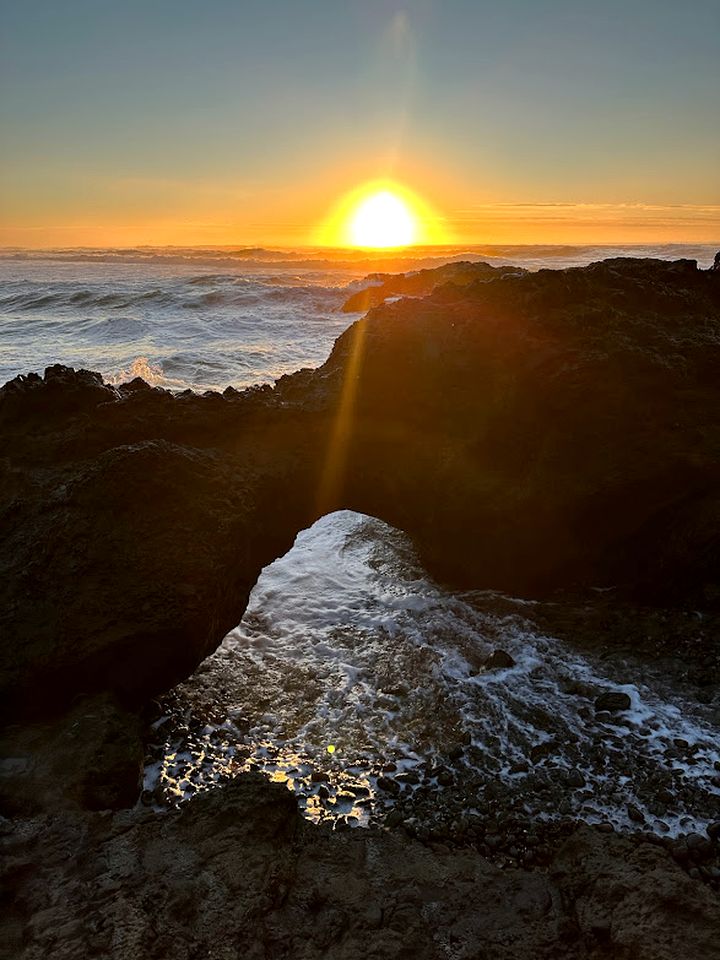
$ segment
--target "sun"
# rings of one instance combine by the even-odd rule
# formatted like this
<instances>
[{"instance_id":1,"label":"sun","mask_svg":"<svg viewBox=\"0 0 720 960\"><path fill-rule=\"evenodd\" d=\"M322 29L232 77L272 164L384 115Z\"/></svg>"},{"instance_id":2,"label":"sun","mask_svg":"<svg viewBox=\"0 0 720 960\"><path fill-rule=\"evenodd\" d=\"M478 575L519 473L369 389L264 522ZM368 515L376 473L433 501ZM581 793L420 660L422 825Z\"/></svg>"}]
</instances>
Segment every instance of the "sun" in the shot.
<instances>
[{"instance_id":1,"label":"sun","mask_svg":"<svg viewBox=\"0 0 720 960\"><path fill-rule=\"evenodd\" d=\"M410 245L414 242L417 231L416 218L411 210L401 197L389 190L385 189L372 194L360 202L352 215L350 226L350 235L354 246L378 248L401 247Z\"/></svg>"},{"instance_id":2,"label":"sun","mask_svg":"<svg viewBox=\"0 0 720 960\"><path fill-rule=\"evenodd\" d=\"M336 203L328 217L319 225L315 235L315 241L324 246L385 250L449 242L441 220L419 196L399 183L386 180L377 180L362 185L347 193Z\"/></svg>"}]
</instances>

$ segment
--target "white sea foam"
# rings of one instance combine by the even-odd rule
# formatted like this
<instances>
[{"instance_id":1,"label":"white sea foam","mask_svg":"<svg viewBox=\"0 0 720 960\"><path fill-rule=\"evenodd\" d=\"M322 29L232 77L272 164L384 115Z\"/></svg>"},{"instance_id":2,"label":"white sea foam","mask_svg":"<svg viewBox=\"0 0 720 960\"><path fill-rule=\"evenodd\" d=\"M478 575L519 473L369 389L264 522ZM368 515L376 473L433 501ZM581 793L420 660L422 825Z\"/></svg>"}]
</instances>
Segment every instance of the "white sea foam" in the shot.
<instances>
[{"instance_id":1,"label":"white sea foam","mask_svg":"<svg viewBox=\"0 0 720 960\"><path fill-rule=\"evenodd\" d=\"M337 795L346 795L346 784L374 793L379 769L389 760L405 769L445 758L459 739L470 740L455 774L482 790L502 788L521 799L524 812L541 818L557 816L559 795L567 802L565 812L591 821L609 819L621 828L630 825L628 805L638 808L648 827L673 834L700 827L713 817L720 737L711 709L669 691L663 677L629 663L595 660L538 631L531 621L532 606L489 594L451 595L425 577L405 536L377 520L345 511L327 516L299 535L293 549L262 572L243 621L180 693L180 711L212 708L215 719L188 749L176 741L166 748L173 758L160 776L182 796L181 780L199 789L235 769L256 766L295 787L312 817L349 812L340 806L324 809L309 778L313 768L329 768ZM593 700L606 689L628 693L632 708L614 717L596 713ZM515 658L512 668L487 670L483 663L498 647ZM355 822L366 820L369 805L358 807L345 798ZM570 774L584 778L584 787L557 791ZM147 786L159 781L155 771ZM664 789L671 799L657 799ZM642 682L626 682L641 674Z\"/></svg>"}]
</instances>

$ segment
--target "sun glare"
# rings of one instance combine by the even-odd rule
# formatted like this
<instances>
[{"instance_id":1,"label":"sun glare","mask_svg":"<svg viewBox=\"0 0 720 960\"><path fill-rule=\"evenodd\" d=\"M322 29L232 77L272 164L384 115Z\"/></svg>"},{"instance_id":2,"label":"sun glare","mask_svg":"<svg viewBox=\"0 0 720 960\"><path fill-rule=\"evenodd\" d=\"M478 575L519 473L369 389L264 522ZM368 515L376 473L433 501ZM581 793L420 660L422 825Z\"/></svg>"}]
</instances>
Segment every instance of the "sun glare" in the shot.
<instances>
[{"instance_id":1,"label":"sun glare","mask_svg":"<svg viewBox=\"0 0 720 960\"><path fill-rule=\"evenodd\" d=\"M407 246L414 242L416 233L416 224L415 217L402 199L388 190L383 190L368 197L359 204L352 217L350 228L352 243L357 246L378 248Z\"/></svg>"},{"instance_id":2,"label":"sun glare","mask_svg":"<svg viewBox=\"0 0 720 960\"><path fill-rule=\"evenodd\" d=\"M413 245L445 243L449 242L439 217L418 196L396 182L388 181L374 181L358 187L340 199L328 218L320 225L316 233L316 241L323 245L375 249L401 248Z\"/></svg>"}]
</instances>

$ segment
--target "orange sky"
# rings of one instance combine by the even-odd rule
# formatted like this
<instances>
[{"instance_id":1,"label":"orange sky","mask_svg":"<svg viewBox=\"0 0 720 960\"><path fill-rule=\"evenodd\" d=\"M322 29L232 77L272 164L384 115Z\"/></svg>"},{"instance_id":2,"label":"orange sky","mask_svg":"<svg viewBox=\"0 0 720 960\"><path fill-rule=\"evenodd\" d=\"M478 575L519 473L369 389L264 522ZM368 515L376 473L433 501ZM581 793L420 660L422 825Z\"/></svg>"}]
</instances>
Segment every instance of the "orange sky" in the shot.
<instances>
[{"instance_id":1,"label":"orange sky","mask_svg":"<svg viewBox=\"0 0 720 960\"><path fill-rule=\"evenodd\" d=\"M88 245L311 244L340 198L367 181L389 177L411 190L433 211L432 230L448 242L505 243L720 242L720 125L716 122L720 67L720 8L715 0L695 0L692 11L660 0L606 0L603 5L509 0L503 3L376 0L351 5L324 0L239 4L230 0L99 3L82 0L37 0L32 4L6 4L0 31L0 244L36 247Z\"/></svg>"}]
</instances>

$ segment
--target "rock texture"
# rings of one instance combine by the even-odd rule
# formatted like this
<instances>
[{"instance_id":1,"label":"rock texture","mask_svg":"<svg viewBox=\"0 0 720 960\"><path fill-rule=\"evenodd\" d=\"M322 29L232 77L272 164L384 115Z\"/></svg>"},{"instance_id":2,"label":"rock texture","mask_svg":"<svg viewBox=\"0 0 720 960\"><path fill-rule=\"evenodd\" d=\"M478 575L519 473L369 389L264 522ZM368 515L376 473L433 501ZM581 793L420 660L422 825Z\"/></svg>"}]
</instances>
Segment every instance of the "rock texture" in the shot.
<instances>
[{"instance_id":1,"label":"rock texture","mask_svg":"<svg viewBox=\"0 0 720 960\"><path fill-rule=\"evenodd\" d=\"M679 960L683 957L718 958L720 907L716 894L689 879L662 849L581 828L563 845L547 872L498 868L471 851L427 847L396 834L355 831L331 835L299 819L290 792L250 774L165 816L139 812L86 814L72 813L3 825L1 882L6 895L3 943L16 960L75 960L80 957L127 958L289 958L360 960L368 958L486 958L494 960L553 960L610 957L626 960Z\"/></svg>"}]
</instances>

